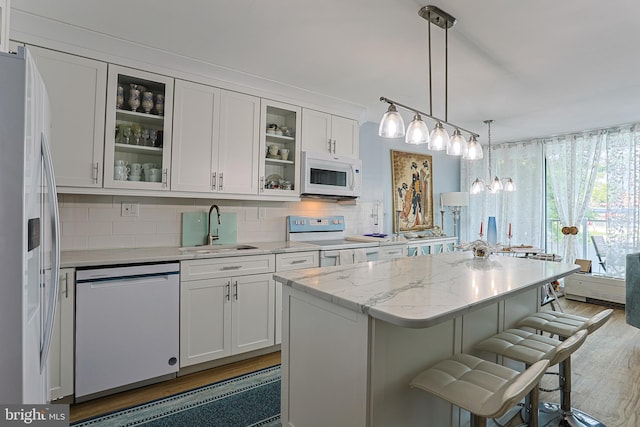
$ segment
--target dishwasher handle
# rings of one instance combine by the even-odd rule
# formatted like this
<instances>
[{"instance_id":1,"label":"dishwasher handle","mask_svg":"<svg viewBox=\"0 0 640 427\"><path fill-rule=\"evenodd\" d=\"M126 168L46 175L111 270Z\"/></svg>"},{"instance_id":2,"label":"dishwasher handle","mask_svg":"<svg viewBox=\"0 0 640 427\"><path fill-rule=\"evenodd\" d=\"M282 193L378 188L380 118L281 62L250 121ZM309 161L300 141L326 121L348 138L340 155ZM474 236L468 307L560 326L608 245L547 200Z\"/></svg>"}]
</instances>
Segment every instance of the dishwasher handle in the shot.
<instances>
[{"instance_id":1,"label":"dishwasher handle","mask_svg":"<svg viewBox=\"0 0 640 427\"><path fill-rule=\"evenodd\" d=\"M174 275L178 275L180 271L174 271L170 272L144 273L139 274L127 275L111 275L97 274L75 280L77 284L94 283L105 283L121 281L126 280L126 281L137 280L145 280L156 277L164 277Z\"/></svg>"}]
</instances>

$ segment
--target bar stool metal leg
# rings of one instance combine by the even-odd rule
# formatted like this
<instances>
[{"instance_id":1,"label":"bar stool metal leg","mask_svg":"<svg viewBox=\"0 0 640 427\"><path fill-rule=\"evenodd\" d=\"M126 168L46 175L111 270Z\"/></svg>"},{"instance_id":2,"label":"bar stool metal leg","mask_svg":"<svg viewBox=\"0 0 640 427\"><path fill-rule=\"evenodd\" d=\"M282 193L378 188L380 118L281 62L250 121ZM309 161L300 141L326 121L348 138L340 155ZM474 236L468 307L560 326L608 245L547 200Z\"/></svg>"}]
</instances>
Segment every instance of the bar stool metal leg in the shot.
<instances>
[{"instance_id":1,"label":"bar stool metal leg","mask_svg":"<svg viewBox=\"0 0 640 427\"><path fill-rule=\"evenodd\" d=\"M539 404L540 426L605 427L605 425L591 416L577 409L572 408L571 395L571 358L569 357L559 364L559 384L561 392L560 404L550 403L543 403ZM538 330L558 335L562 340L579 330L585 329L590 333L598 329L611 317L613 310L608 309L600 312L590 318L584 318L559 312L540 312L521 321L520 326L530 327Z\"/></svg>"},{"instance_id":2,"label":"bar stool metal leg","mask_svg":"<svg viewBox=\"0 0 640 427\"><path fill-rule=\"evenodd\" d=\"M483 417L473 414L471 414L471 421L470 426L473 427L486 427L487 425L487 419Z\"/></svg>"}]
</instances>

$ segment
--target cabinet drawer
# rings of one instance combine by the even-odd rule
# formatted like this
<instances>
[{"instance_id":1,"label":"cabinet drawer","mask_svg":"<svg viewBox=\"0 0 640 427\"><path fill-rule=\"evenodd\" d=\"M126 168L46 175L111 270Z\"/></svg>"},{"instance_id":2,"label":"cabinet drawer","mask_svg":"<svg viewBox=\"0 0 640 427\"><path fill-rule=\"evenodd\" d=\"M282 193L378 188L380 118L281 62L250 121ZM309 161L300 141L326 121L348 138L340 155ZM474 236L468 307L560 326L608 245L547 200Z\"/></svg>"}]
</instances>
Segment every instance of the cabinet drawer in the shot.
<instances>
[{"instance_id":1,"label":"cabinet drawer","mask_svg":"<svg viewBox=\"0 0 640 427\"><path fill-rule=\"evenodd\" d=\"M275 255L270 254L266 255L244 256L208 259L181 261L181 281L186 281L245 275L275 272Z\"/></svg>"},{"instance_id":2,"label":"cabinet drawer","mask_svg":"<svg viewBox=\"0 0 640 427\"><path fill-rule=\"evenodd\" d=\"M394 245L392 246L381 246L379 250L379 259L381 260L398 258L407 256L407 245Z\"/></svg>"},{"instance_id":3,"label":"cabinet drawer","mask_svg":"<svg viewBox=\"0 0 640 427\"><path fill-rule=\"evenodd\" d=\"M281 271L294 270L306 268L317 267L319 266L319 251L309 251L307 252L300 252L290 253L276 254L276 271Z\"/></svg>"}]
</instances>

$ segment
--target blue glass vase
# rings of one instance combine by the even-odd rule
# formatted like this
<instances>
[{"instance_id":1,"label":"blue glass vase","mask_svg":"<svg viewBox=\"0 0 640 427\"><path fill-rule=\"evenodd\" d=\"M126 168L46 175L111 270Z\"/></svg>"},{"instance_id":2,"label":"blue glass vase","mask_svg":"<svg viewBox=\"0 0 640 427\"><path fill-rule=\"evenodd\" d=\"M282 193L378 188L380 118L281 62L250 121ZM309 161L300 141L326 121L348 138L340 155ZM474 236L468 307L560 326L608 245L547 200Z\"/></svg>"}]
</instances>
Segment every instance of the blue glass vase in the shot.
<instances>
[{"instance_id":1,"label":"blue glass vase","mask_svg":"<svg viewBox=\"0 0 640 427\"><path fill-rule=\"evenodd\" d=\"M497 242L497 231L496 220L494 216L490 216L488 219L487 236L487 242L490 244L495 245Z\"/></svg>"}]
</instances>

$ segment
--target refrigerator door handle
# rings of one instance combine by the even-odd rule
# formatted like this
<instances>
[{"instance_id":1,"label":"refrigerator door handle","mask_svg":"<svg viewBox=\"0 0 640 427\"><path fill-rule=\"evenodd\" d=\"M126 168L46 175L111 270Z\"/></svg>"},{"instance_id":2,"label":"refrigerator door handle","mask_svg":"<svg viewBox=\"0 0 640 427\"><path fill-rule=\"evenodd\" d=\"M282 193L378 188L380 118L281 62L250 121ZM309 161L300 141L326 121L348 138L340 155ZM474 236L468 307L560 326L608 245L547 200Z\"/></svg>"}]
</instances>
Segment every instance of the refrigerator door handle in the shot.
<instances>
[{"instance_id":1,"label":"refrigerator door handle","mask_svg":"<svg viewBox=\"0 0 640 427\"><path fill-rule=\"evenodd\" d=\"M55 310L56 312L59 287L60 253L60 241L59 214L55 181L52 159L46 135L42 132L41 137L41 153L43 161L43 170L47 185L47 193L49 201L49 208L52 222L51 229L52 234L51 263L51 284L48 303L46 322L44 328L44 335L43 342L40 354L40 371L44 372L50 348L54 324Z\"/></svg>"}]
</instances>

